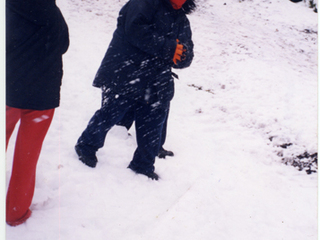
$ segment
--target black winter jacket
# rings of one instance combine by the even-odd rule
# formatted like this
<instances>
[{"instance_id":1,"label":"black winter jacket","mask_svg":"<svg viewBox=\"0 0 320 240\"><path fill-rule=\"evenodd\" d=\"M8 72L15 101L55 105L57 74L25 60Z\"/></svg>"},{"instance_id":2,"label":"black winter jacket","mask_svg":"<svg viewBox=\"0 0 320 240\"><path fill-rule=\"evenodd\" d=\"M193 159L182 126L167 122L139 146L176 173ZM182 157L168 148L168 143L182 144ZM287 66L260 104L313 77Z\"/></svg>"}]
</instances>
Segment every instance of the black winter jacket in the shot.
<instances>
[{"instance_id":1,"label":"black winter jacket","mask_svg":"<svg viewBox=\"0 0 320 240\"><path fill-rule=\"evenodd\" d=\"M62 75L62 54L66 52L69 45L69 41L68 28L62 15L54 0L6 0L6 104L12 107L24 109L42 110L51 109L59 106L61 81Z\"/></svg>"},{"instance_id":2,"label":"black winter jacket","mask_svg":"<svg viewBox=\"0 0 320 240\"><path fill-rule=\"evenodd\" d=\"M94 80L93 85L97 87L105 87L129 98L150 103L158 101L170 101L174 93L174 85L172 75L171 68L183 68L187 67L191 64L193 57L193 48L192 35L189 22L183 9L178 10L174 10L169 0L130 0L120 11L118 19L117 28L114 33L113 38ZM177 38L186 48L186 59L174 66L173 59L177 43Z\"/></svg>"}]
</instances>

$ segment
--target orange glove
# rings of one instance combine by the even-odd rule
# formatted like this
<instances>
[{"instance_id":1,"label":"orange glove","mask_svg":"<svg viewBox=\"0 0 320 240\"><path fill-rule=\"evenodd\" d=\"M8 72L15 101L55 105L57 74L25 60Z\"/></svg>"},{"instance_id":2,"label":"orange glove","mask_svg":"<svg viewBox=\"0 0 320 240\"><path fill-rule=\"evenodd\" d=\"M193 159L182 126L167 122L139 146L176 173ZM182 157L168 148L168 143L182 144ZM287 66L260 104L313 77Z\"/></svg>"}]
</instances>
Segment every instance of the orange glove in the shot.
<instances>
[{"instance_id":1,"label":"orange glove","mask_svg":"<svg viewBox=\"0 0 320 240\"><path fill-rule=\"evenodd\" d=\"M177 61L181 61L181 57L185 57L184 53L186 50L184 49L182 44L179 44L179 40L177 38L176 42L177 40L177 44L175 52L173 59L174 64L177 65Z\"/></svg>"}]
</instances>

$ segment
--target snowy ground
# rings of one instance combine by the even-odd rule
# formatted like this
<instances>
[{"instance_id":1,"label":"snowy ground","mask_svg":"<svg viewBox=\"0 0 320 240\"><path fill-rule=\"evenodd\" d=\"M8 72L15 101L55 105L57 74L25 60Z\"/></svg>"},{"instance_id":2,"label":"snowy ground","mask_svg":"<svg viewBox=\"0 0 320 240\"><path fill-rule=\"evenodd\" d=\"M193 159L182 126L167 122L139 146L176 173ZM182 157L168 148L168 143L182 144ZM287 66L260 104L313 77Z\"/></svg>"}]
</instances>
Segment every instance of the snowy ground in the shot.
<instances>
[{"instance_id":1,"label":"snowy ground","mask_svg":"<svg viewBox=\"0 0 320 240\"><path fill-rule=\"evenodd\" d=\"M61 94L61 107L57 109L55 117L44 144L38 167L36 188L32 206L33 216L24 224L17 227L6 227L6 240L45 240L127 240L145 239L164 240L239 240L290 240L317 240L317 173L309 174L282 163L282 159L290 159L305 152L312 154L317 152L317 15L302 2L298 4L282 0L199 0L199 8L190 18L195 46L195 58L191 68L177 72L181 79L176 81L176 94L171 106L166 148L174 151L175 157L156 161L156 171L162 179L157 182L136 174L126 168L136 146L134 129L130 130L131 138L122 127L114 127L108 135L105 147L98 152L99 163L95 169L88 168L78 160L73 148L77 139L100 104L100 90L92 87L92 81L115 29L118 12L126 0L101 1L97 0L65 0L58 2L69 26L71 45L63 60L65 72ZM11 140L7 155L6 180L10 177L14 141ZM278 146L291 143L286 149Z\"/></svg>"}]
</instances>

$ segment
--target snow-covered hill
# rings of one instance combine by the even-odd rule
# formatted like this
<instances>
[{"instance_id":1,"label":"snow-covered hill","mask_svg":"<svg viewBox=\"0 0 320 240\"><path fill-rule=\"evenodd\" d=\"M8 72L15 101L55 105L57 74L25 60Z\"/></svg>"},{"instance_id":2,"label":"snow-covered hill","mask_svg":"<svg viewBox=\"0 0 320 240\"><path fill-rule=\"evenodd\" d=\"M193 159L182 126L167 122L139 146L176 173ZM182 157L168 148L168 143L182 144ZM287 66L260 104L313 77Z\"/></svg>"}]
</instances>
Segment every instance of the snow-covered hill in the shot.
<instances>
[{"instance_id":1,"label":"snow-covered hill","mask_svg":"<svg viewBox=\"0 0 320 240\"><path fill-rule=\"evenodd\" d=\"M156 171L162 178L157 182L136 174L126 168L136 146L134 129L130 130L130 137L124 128L114 127L107 136L105 147L98 152L99 163L95 169L88 168L77 159L74 148L77 139L93 114L100 106L100 90L92 87L92 81L108 46L115 28L118 12L127 0L65 0L58 3L69 26L71 43L69 50L64 57L64 76L61 94L61 107L57 109L55 117L44 144L38 165L36 189L32 206L33 216L24 224L17 227L6 227L6 240L88 240L144 240L148 239L161 240L240 240L290 240L317 240L317 173L307 174L281 162L289 161L306 152L310 155L317 153L317 15L303 2L297 4L283 0L198 0L199 8L190 18L195 46L195 60L189 69L176 71L181 80L176 80L176 93L171 105L166 148L175 152L175 157L156 160ZM9 181L14 143L12 139L8 148L6 174Z\"/></svg>"}]
</instances>

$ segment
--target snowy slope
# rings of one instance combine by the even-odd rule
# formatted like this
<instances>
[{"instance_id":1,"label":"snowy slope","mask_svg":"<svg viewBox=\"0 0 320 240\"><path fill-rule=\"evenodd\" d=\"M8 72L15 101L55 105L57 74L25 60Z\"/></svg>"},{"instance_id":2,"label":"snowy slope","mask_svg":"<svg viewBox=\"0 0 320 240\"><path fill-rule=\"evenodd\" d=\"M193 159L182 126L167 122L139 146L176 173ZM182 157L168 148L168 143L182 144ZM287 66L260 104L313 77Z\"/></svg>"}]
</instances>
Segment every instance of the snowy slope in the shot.
<instances>
[{"instance_id":1,"label":"snowy slope","mask_svg":"<svg viewBox=\"0 0 320 240\"><path fill-rule=\"evenodd\" d=\"M32 206L33 216L24 224L17 227L6 227L7 240L48 240L64 239L69 240L134 240L138 239L173 240L234 240L283 240L317 239L317 172L310 175L291 166L284 165L281 159L290 158L306 152L312 154L317 152L317 15L302 2L298 4L282 0L199 0L199 9L190 18L195 46L195 59L190 68L178 71L180 79L176 81L176 93L171 105L166 148L174 151L175 157L156 161L156 171L162 179L156 182L134 173L126 168L136 147L134 128L130 130L131 136L122 127L114 127L108 134L105 147L98 152L99 163L95 169L88 168L78 161L73 149L75 142L100 104L100 90L92 87L92 81L115 29L118 12L126 0L101 1L97 0L66 0L58 2L69 26L71 43L69 50L64 57L64 76L61 94L61 107L57 109L55 117L44 144L38 166L36 190ZM7 182L10 176L14 143L12 139L7 154ZM286 148L280 148L281 144L293 144Z\"/></svg>"}]
</instances>

